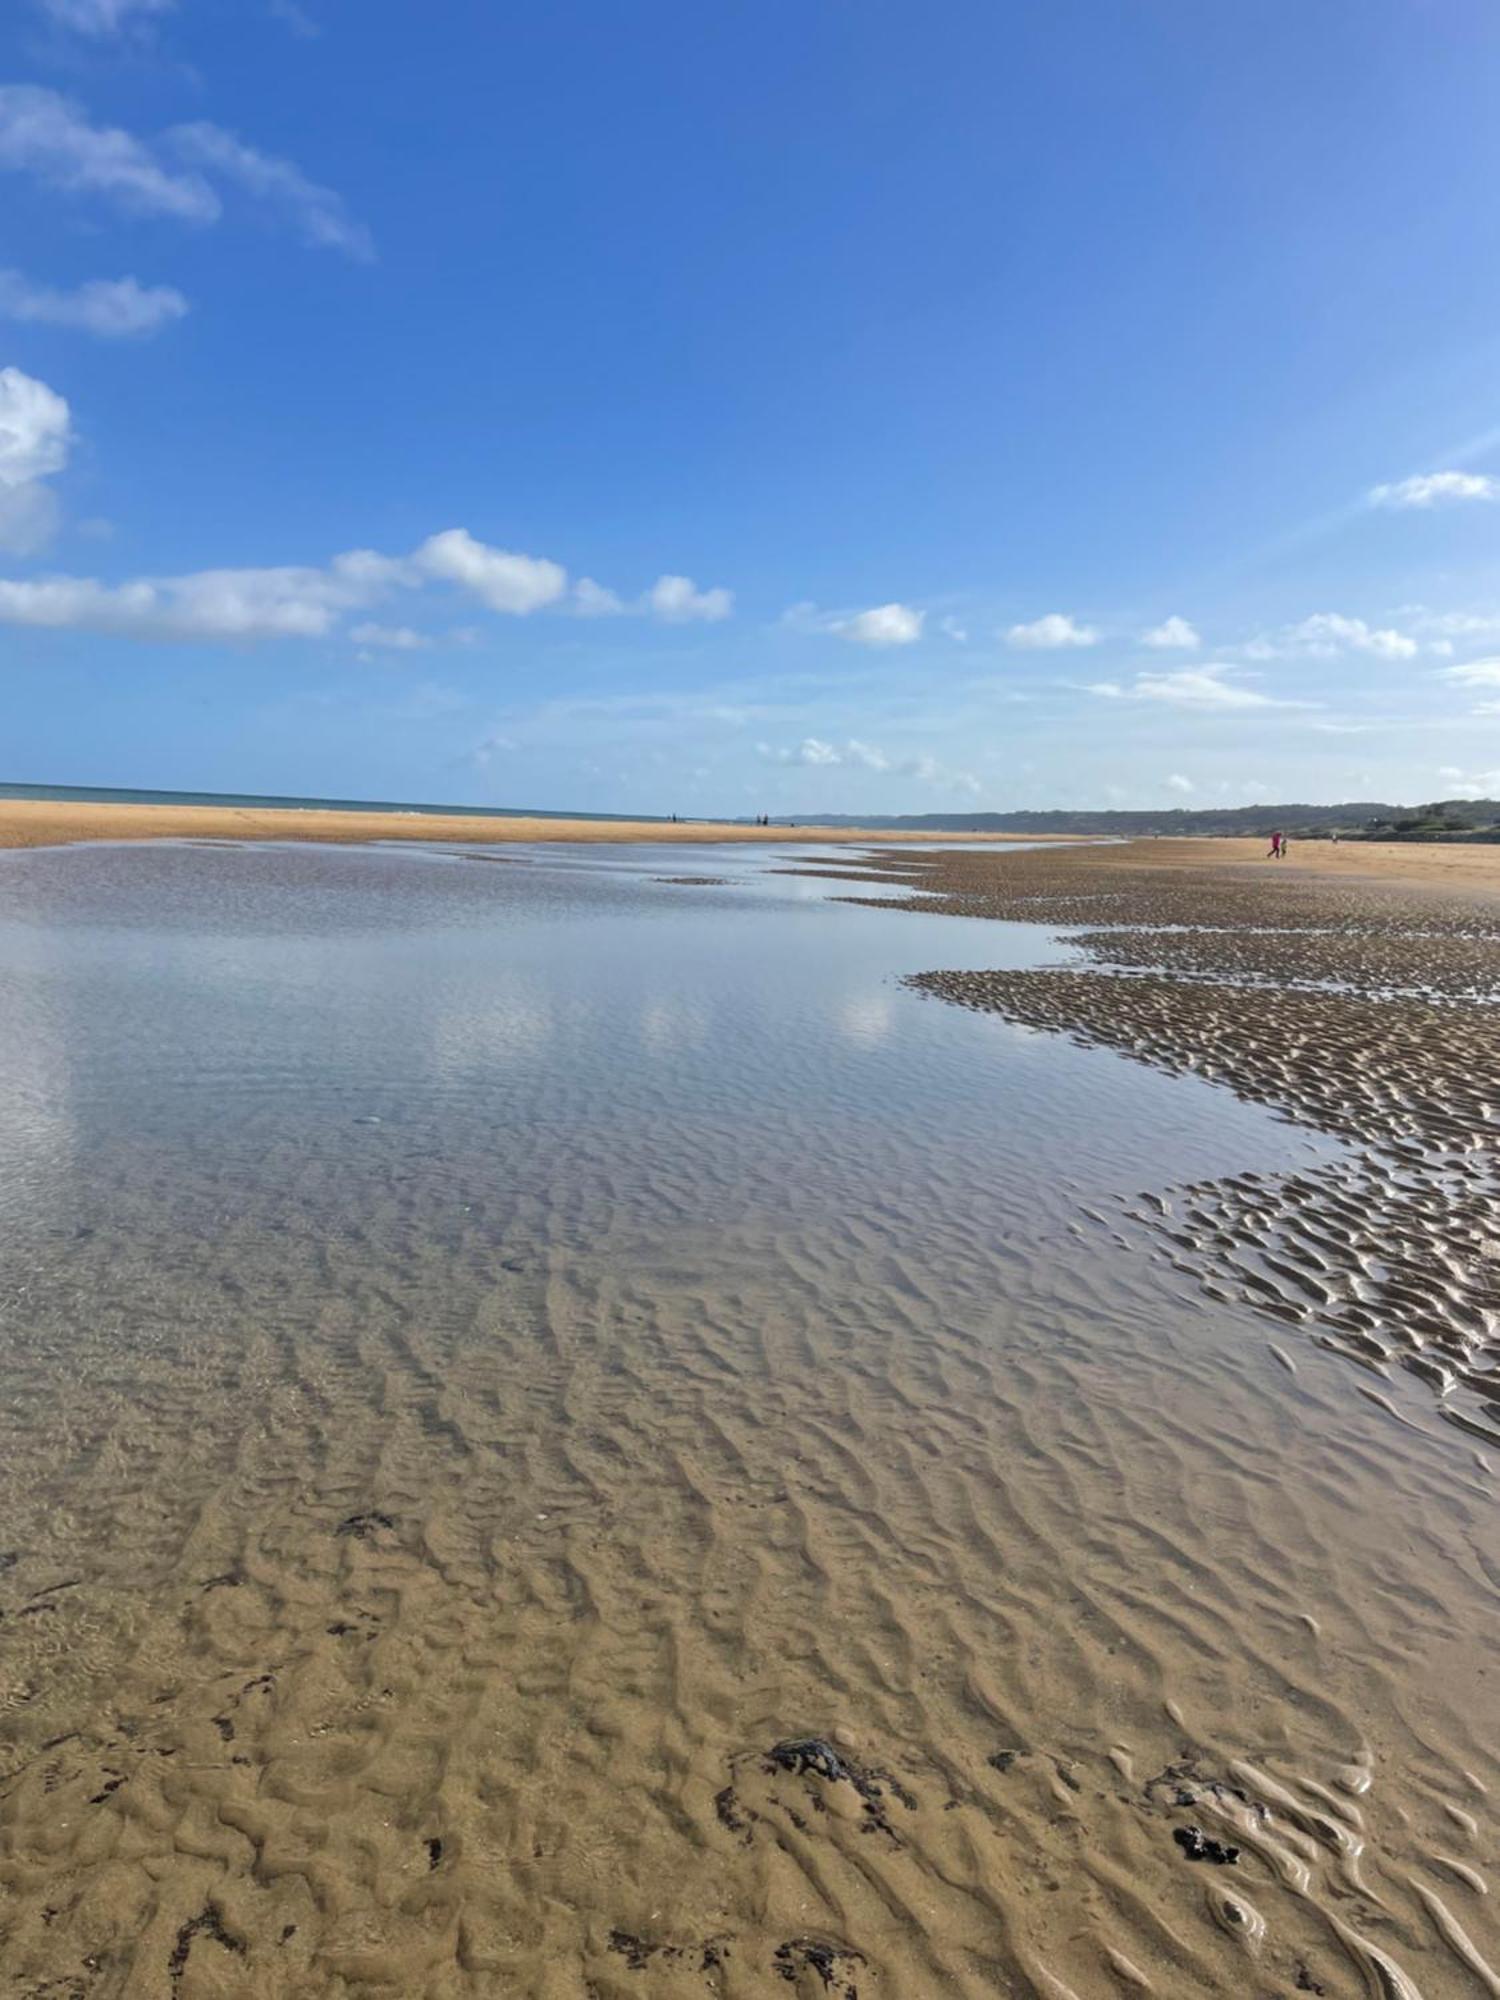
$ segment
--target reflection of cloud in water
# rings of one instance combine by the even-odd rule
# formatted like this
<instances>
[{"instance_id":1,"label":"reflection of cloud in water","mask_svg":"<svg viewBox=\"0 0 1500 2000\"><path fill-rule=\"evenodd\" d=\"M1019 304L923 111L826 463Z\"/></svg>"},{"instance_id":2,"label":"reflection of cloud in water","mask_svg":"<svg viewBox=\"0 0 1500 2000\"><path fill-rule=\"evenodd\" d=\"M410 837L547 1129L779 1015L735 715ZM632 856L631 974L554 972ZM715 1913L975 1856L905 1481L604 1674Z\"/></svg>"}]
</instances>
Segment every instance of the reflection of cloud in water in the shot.
<instances>
[{"instance_id":1,"label":"reflection of cloud in water","mask_svg":"<svg viewBox=\"0 0 1500 2000\"><path fill-rule=\"evenodd\" d=\"M469 1006L433 1007L431 1047L434 1066L439 1074L466 1073L530 1062L544 1054L559 1026L545 981L492 974L486 997L492 1003L480 1008Z\"/></svg>"},{"instance_id":2,"label":"reflection of cloud in water","mask_svg":"<svg viewBox=\"0 0 1500 2000\"><path fill-rule=\"evenodd\" d=\"M836 1013L837 1027L846 1040L860 1047L875 1048L887 1042L895 1031L895 1002L893 996L881 993L863 992L842 1002Z\"/></svg>"},{"instance_id":3,"label":"reflection of cloud in water","mask_svg":"<svg viewBox=\"0 0 1500 2000\"><path fill-rule=\"evenodd\" d=\"M706 1010L673 1000L652 1000L641 1007L640 1032L643 1045L658 1052L701 1046L707 1038L709 1030L709 1016Z\"/></svg>"},{"instance_id":4,"label":"reflection of cloud in water","mask_svg":"<svg viewBox=\"0 0 1500 2000\"><path fill-rule=\"evenodd\" d=\"M25 1219L53 1222L68 1213L66 1183L72 1173L78 1142L73 1076L65 1025L55 1000L61 990L45 932L16 930L6 939L6 976L0 986L0 1127L6 1138L0 1153L0 1220L11 1229Z\"/></svg>"}]
</instances>

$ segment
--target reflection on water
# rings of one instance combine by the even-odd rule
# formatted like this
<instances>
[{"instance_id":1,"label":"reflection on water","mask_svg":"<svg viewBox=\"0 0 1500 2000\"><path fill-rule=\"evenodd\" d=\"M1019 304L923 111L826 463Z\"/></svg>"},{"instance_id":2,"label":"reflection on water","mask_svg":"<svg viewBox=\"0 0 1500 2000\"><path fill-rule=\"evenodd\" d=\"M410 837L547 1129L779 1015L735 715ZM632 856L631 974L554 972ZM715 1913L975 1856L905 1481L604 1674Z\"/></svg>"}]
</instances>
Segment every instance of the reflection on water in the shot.
<instances>
[{"instance_id":1,"label":"reflection on water","mask_svg":"<svg viewBox=\"0 0 1500 2000\"><path fill-rule=\"evenodd\" d=\"M1478 1839L1494 1751L1469 1725L1487 1587L1471 1556L1479 1479L1472 1463L1351 1397L1311 1351L1289 1378L1250 1312L1206 1318L1196 1286L1085 1219L1143 1187L1304 1163L1335 1148L1207 1085L934 1003L898 983L913 970L1031 964L1058 950L1037 929L839 905L824 884L742 850L161 847L52 850L0 858L0 1363L0 1885L11 1897L0 1970L21 1993L584 1994L1116 1994L1138 1974L1161 1994L1240 1992L1249 1940L1270 1992L1348 1991L1394 1953L1424 2000L1474 1990L1411 1879L1477 1944L1484 1916L1429 1857ZM769 1774L759 1754L780 1737L835 1730L857 1770L884 1770L881 1813L851 1781ZM1171 1838L1186 1814L1241 1846L1235 1916Z\"/></svg>"}]
</instances>

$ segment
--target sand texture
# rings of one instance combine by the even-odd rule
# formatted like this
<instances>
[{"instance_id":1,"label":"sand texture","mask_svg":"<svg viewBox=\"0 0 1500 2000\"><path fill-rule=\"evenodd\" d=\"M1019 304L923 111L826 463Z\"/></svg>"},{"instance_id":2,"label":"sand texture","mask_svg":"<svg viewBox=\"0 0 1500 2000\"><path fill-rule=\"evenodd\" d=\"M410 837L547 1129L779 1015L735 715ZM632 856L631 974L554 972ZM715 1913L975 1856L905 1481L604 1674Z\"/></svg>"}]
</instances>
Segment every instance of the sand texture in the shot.
<instances>
[{"instance_id":1,"label":"sand texture","mask_svg":"<svg viewBox=\"0 0 1500 2000\"><path fill-rule=\"evenodd\" d=\"M447 959L430 940L372 974L352 916L345 936L275 935L224 859L202 906L220 913L196 960L153 930L145 1002L130 1003L130 862L115 856L97 898L116 929L79 947L72 988L56 952L69 870L102 857L15 856L0 875L6 1107L26 1182L0 1177L0 1993L17 2000L1468 2000L1500 1991L1495 1895L1497 1542L1490 1013L1500 909L1482 896L1289 880L1123 852L879 862L863 879L934 887L961 913L1091 926L1037 970L922 973L888 1018L926 1036L946 1132L882 1104L925 1043L875 1040L831 1096L794 1035L762 1048L751 1013L715 1040L691 1012L689 949L670 961L646 1059L628 1059L623 973L601 1087L474 955L504 931L514 870L451 864L439 879L468 928ZM1223 1104L1226 1131L1286 1138L1284 1171L1175 1180L1168 1112L1158 1169L1109 1194L1088 1161L1124 1116ZM801 908L784 982L811 975L820 940L876 925L891 972L981 925ZM720 952L731 949L744 886L652 883L635 961L722 902ZM438 1051L395 1111L357 1052L394 1007L389 1047ZM269 1010L356 1080L313 1119L289 1033L254 1041ZM81 1142L54 1131L35 1077L62 1076L85 1138L123 1087L139 1087L129 1127ZM1023 1161L1074 1117L1079 1174L1026 1187ZM156 1024L168 979L191 967L214 998ZM105 983L98 1026L84 1029L82 968ZM1031 1093L990 1099L988 1074L1006 1063ZM171 1120L173 1090L199 1093L184 1140ZM1016 1127L1019 1180L985 1126Z\"/></svg>"}]
</instances>

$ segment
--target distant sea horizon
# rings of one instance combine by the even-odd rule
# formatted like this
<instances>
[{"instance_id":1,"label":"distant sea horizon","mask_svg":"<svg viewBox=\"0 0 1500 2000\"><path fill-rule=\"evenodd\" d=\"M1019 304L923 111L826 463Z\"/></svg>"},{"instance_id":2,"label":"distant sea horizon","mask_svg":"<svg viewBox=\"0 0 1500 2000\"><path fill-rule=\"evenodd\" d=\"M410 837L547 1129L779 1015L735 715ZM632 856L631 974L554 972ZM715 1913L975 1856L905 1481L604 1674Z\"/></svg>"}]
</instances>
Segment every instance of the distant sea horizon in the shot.
<instances>
[{"instance_id":1,"label":"distant sea horizon","mask_svg":"<svg viewBox=\"0 0 1500 2000\"><path fill-rule=\"evenodd\" d=\"M669 823L668 815L637 813L624 814L571 810L486 806L375 799L235 793L143 788L0 782L0 799L119 804L188 805L273 809L390 812L518 819L537 819Z\"/></svg>"}]
</instances>

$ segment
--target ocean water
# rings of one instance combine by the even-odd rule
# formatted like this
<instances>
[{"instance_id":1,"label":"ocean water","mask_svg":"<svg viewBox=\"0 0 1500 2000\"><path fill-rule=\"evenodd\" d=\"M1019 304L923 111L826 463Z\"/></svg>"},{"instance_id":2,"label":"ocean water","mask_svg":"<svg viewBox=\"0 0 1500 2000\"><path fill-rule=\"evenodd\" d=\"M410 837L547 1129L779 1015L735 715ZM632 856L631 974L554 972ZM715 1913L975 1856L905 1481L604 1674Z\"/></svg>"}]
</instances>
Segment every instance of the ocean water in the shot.
<instances>
[{"instance_id":1,"label":"ocean water","mask_svg":"<svg viewBox=\"0 0 1500 2000\"><path fill-rule=\"evenodd\" d=\"M432 815L459 814L476 817L550 819L664 821L669 816L645 814L624 815L463 804L459 805L382 800L15 783L0 782L0 800L17 799L116 804L183 805L273 809L366 811Z\"/></svg>"},{"instance_id":2,"label":"ocean water","mask_svg":"<svg viewBox=\"0 0 1500 2000\"><path fill-rule=\"evenodd\" d=\"M1478 1692L1493 1605L1462 1548L1482 1497L1465 1452L1370 1407L1310 1342L1289 1375L1250 1309L1207 1308L1195 1285L1111 1228L1120 1198L1197 1177L1286 1171L1338 1148L1210 1085L939 1004L899 983L903 972L1058 961L1069 947L1033 928L850 906L776 858L711 848L407 850L167 843L0 856L0 1841L0 1972L16 1992L322 1994L1014 1994L1219 1993L1359 1990L1394 1962L1424 2000L1477 1990L1410 1878L1481 1850L1497 1765ZM1241 1850L1232 1868L1185 1859L1182 1795L1201 1829ZM1487 1908L1453 1874L1431 1892L1473 1943ZM835 1775L772 1748L811 1735L839 1746Z\"/></svg>"}]
</instances>

